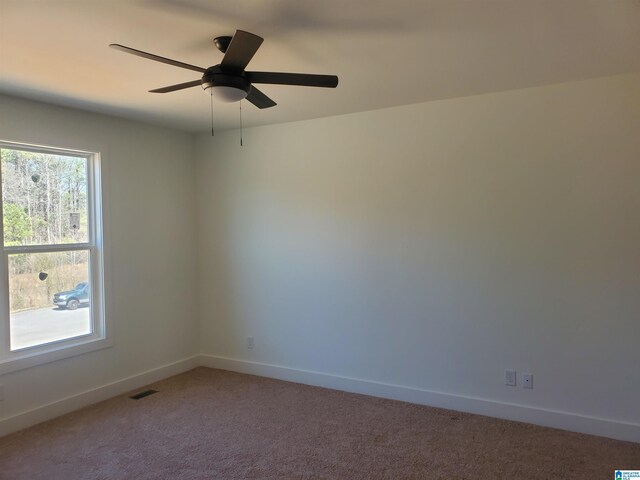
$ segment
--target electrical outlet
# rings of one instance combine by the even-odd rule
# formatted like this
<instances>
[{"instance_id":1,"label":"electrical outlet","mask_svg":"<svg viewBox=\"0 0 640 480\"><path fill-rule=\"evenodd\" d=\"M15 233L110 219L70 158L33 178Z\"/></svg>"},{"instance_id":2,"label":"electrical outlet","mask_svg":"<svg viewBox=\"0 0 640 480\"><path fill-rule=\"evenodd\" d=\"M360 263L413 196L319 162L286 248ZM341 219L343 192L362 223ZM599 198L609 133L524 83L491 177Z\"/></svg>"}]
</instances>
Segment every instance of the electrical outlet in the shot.
<instances>
[{"instance_id":1,"label":"electrical outlet","mask_svg":"<svg viewBox=\"0 0 640 480\"><path fill-rule=\"evenodd\" d=\"M247 349L254 349L255 343L255 338L253 337L247 337L246 340L246 345Z\"/></svg>"},{"instance_id":2,"label":"electrical outlet","mask_svg":"<svg viewBox=\"0 0 640 480\"><path fill-rule=\"evenodd\" d=\"M4 386L2 385L0 385L0 401L4 401Z\"/></svg>"},{"instance_id":3,"label":"electrical outlet","mask_svg":"<svg viewBox=\"0 0 640 480\"><path fill-rule=\"evenodd\" d=\"M533 374L527 373L523 373L522 376L522 387L525 388L532 389L533 387Z\"/></svg>"},{"instance_id":4,"label":"electrical outlet","mask_svg":"<svg viewBox=\"0 0 640 480\"><path fill-rule=\"evenodd\" d=\"M510 386L516 386L517 380L516 372L517 371L509 369L505 370L505 385Z\"/></svg>"}]
</instances>

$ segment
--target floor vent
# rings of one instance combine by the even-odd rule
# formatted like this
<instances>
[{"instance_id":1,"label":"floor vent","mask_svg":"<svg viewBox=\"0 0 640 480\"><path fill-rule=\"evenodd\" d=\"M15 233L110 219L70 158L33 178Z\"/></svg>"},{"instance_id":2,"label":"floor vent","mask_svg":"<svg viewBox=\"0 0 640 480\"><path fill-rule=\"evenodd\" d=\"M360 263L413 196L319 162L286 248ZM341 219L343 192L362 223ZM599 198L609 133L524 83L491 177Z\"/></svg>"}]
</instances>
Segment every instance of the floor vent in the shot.
<instances>
[{"instance_id":1,"label":"floor vent","mask_svg":"<svg viewBox=\"0 0 640 480\"><path fill-rule=\"evenodd\" d=\"M135 400L139 400L140 399L156 393L158 392L155 390L145 390L129 397L130 398Z\"/></svg>"}]
</instances>

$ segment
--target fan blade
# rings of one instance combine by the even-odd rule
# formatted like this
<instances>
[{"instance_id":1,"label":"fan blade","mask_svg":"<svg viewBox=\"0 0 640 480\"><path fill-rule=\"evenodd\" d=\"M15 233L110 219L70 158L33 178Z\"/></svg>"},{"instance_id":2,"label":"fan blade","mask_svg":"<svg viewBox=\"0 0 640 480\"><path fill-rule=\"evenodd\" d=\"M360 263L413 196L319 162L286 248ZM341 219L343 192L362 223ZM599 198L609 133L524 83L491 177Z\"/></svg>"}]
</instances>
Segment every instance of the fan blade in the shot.
<instances>
[{"instance_id":1,"label":"fan blade","mask_svg":"<svg viewBox=\"0 0 640 480\"><path fill-rule=\"evenodd\" d=\"M128 47L118 44L109 44L110 47L120 51L138 56L159 62L171 65L204 73L206 69L196 66L181 62L142 51Z\"/></svg>"},{"instance_id":2,"label":"fan blade","mask_svg":"<svg viewBox=\"0 0 640 480\"><path fill-rule=\"evenodd\" d=\"M179 84L174 85L160 88L148 91L151 93L166 93L201 85L203 81L199 80L196 80Z\"/></svg>"},{"instance_id":3,"label":"fan blade","mask_svg":"<svg viewBox=\"0 0 640 480\"><path fill-rule=\"evenodd\" d=\"M227 70L240 72L244 70L264 40L263 38L245 31L237 30L232 39L220 65L223 70Z\"/></svg>"},{"instance_id":4,"label":"fan blade","mask_svg":"<svg viewBox=\"0 0 640 480\"><path fill-rule=\"evenodd\" d=\"M272 84L291 85L316 87L335 88L338 84L338 77L334 75L324 75L275 72L246 72L247 79L252 83Z\"/></svg>"},{"instance_id":5,"label":"fan blade","mask_svg":"<svg viewBox=\"0 0 640 480\"><path fill-rule=\"evenodd\" d=\"M260 109L269 108L277 105L276 103L262 92L256 88L257 87L252 86L249 93L245 99L250 102Z\"/></svg>"}]
</instances>

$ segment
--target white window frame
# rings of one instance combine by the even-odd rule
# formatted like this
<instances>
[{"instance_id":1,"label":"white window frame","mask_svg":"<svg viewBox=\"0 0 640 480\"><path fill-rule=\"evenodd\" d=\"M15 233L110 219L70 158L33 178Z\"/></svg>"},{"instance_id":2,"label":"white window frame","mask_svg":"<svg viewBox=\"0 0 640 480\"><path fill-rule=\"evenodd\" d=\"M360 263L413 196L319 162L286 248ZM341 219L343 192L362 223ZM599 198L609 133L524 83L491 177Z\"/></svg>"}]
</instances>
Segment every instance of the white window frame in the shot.
<instances>
[{"instance_id":1,"label":"white window frame","mask_svg":"<svg viewBox=\"0 0 640 480\"><path fill-rule=\"evenodd\" d=\"M99 152L90 152L64 148L27 144L0 140L0 148L68 156L87 159L87 177L88 237L87 242L67 244L16 246L4 246L2 208L0 208L0 375L14 371L39 365L112 346L112 328L107 323L105 308L105 259L102 166ZM89 251L90 255L89 273L91 290L90 316L91 322L91 334L55 341L11 351L10 344L10 319L8 257L12 254L27 253L50 253L76 250ZM0 168L0 186L2 172Z\"/></svg>"}]
</instances>

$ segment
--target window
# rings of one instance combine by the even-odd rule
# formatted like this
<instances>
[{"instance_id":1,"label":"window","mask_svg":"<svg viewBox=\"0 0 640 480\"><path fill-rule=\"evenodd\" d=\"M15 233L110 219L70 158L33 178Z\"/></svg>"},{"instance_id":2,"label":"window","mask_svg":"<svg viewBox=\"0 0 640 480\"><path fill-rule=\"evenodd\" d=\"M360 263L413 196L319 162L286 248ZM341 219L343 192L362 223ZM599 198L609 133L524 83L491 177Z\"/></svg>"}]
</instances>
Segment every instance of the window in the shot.
<instances>
[{"instance_id":1,"label":"window","mask_svg":"<svg viewBox=\"0 0 640 480\"><path fill-rule=\"evenodd\" d=\"M11 371L108 346L104 309L104 262L99 154L0 142L0 186L1 190L0 269L0 373Z\"/></svg>"}]
</instances>

